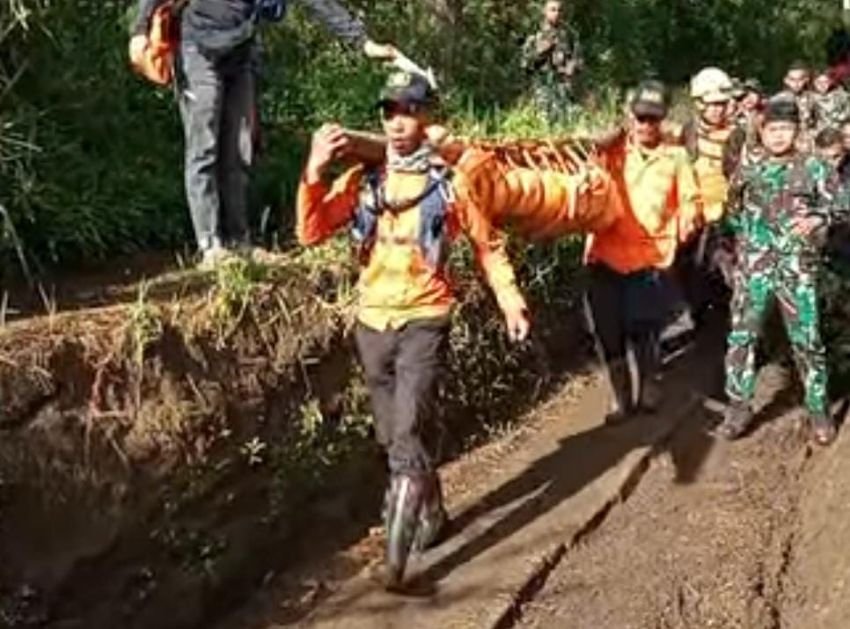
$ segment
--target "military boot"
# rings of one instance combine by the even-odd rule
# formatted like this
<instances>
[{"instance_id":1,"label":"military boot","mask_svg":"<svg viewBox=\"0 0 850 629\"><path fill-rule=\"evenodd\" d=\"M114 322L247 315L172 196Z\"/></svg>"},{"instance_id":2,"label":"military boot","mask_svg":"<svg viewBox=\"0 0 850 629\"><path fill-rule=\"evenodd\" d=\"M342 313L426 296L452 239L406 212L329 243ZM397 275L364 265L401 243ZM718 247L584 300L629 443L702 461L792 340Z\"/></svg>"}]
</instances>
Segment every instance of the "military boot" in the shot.
<instances>
[{"instance_id":1,"label":"military boot","mask_svg":"<svg viewBox=\"0 0 850 629\"><path fill-rule=\"evenodd\" d=\"M834 421L825 413L820 414L814 414L810 415L809 420L812 432L812 436L814 440L818 445L825 446L829 445L837 438L837 428Z\"/></svg>"},{"instance_id":2,"label":"military boot","mask_svg":"<svg viewBox=\"0 0 850 629\"><path fill-rule=\"evenodd\" d=\"M729 441L735 440L741 437L747 429L751 422L753 417L752 409L748 403L737 401L732 401L726 408L724 415L724 420L716 430L717 436Z\"/></svg>"},{"instance_id":3,"label":"military boot","mask_svg":"<svg viewBox=\"0 0 850 629\"><path fill-rule=\"evenodd\" d=\"M615 425L627 421L634 411L632 396L632 386L630 369L626 359L615 360L608 364L608 376L611 389L610 408L605 420L606 424Z\"/></svg>"},{"instance_id":4,"label":"military boot","mask_svg":"<svg viewBox=\"0 0 850 629\"><path fill-rule=\"evenodd\" d=\"M416 544L422 509L428 494L428 477L421 475L395 474L391 479L389 492L387 497L385 513L386 543L386 579L385 584L388 590L398 589L402 584L407 563L410 554Z\"/></svg>"}]
</instances>

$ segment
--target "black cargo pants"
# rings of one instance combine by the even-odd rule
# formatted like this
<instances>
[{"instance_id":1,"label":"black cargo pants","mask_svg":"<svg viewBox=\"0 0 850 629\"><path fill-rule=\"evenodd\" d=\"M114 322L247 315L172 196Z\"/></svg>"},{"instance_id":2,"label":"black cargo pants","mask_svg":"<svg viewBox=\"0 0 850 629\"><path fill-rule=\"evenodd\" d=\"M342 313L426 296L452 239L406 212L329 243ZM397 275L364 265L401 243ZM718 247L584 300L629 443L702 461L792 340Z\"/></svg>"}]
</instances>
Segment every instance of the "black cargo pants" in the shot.
<instances>
[{"instance_id":1,"label":"black cargo pants","mask_svg":"<svg viewBox=\"0 0 850 629\"><path fill-rule=\"evenodd\" d=\"M668 280L664 272L654 269L643 270L628 274L622 274L602 264L593 264L588 267L589 283L586 298L588 317L615 393L621 403L627 407L635 403L638 391L633 391L627 367L628 349L633 352L638 372L638 387L649 379L657 378L661 368L660 336L669 312L671 299Z\"/></svg>"},{"instance_id":2,"label":"black cargo pants","mask_svg":"<svg viewBox=\"0 0 850 629\"><path fill-rule=\"evenodd\" d=\"M380 444L387 449L390 469L393 474L429 474L434 470L433 458L423 442L422 434L433 420L439 376L444 368L449 331L448 317L414 320L397 329L375 330L361 323L356 324L355 338L371 398L377 438Z\"/></svg>"}]
</instances>

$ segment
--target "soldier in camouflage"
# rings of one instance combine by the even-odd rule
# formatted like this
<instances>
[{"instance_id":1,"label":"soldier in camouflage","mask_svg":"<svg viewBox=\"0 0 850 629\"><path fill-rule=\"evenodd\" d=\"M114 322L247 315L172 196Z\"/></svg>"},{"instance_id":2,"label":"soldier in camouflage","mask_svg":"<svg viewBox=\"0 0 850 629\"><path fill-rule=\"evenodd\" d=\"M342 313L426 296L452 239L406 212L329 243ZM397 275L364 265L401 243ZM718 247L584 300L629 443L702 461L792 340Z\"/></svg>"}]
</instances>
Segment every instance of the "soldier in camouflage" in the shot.
<instances>
[{"instance_id":1,"label":"soldier in camouflage","mask_svg":"<svg viewBox=\"0 0 850 629\"><path fill-rule=\"evenodd\" d=\"M837 128L827 127L818 133L815 139L815 146L818 156L835 170L843 190L847 190L850 185L850 160L844 145L844 139L841 131ZM845 278L850 270L850 226L845 222L834 222L830 227L825 250L829 270L836 271ZM831 302L846 301L846 294L842 290L840 295L832 291L823 295L823 300L829 308ZM828 282L828 286L834 288L836 282Z\"/></svg>"},{"instance_id":2,"label":"soldier in camouflage","mask_svg":"<svg viewBox=\"0 0 850 629\"><path fill-rule=\"evenodd\" d=\"M763 159L740 167L731 181L727 222L736 240L737 258L732 306L732 327L728 337L726 391L731 401L717 434L729 440L742 435L752 420L751 404L756 382L755 351L770 306L778 304L805 389L805 400L815 441L824 445L834 441L836 429L828 412L825 350L820 333L817 286L816 281L822 257L822 248L828 227L835 217L838 185L833 171L822 160L799 153L794 146L800 130L800 112L794 100L780 96L770 100L765 108L762 132Z\"/></svg>"},{"instance_id":3,"label":"soldier in camouflage","mask_svg":"<svg viewBox=\"0 0 850 629\"><path fill-rule=\"evenodd\" d=\"M814 121L814 98L810 89L811 73L809 66L804 61L795 61L790 66L784 78L784 89L780 94L784 97L790 97L794 99L798 107L800 119L800 128L797 137L797 149L805 152L812 148Z\"/></svg>"},{"instance_id":4,"label":"soldier in camouflage","mask_svg":"<svg viewBox=\"0 0 850 629\"><path fill-rule=\"evenodd\" d=\"M735 129L724 146L723 165L724 173L729 180L741 163L747 163L757 160L761 155L759 131L764 103L764 93L760 82L756 79L749 78L742 83L743 94L741 98L735 123Z\"/></svg>"},{"instance_id":5,"label":"soldier in camouflage","mask_svg":"<svg viewBox=\"0 0 850 629\"><path fill-rule=\"evenodd\" d=\"M814 81L813 106L813 120L817 134L827 128L840 128L842 122L850 116L850 94L840 85L834 82L828 71L824 71L817 76Z\"/></svg>"},{"instance_id":6,"label":"soldier in camouflage","mask_svg":"<svg viewBox=\"0 0 850 629\"><path fill-rule=\"evenodd\" d=\"M749 127L763 106L764 96L764 91L760 82L756 79L752 78L748 78L742 82L742 93L740 98L736 121L739 126Z\"/></svg>"},{"instance_id":7,"label":"soldier in camouflage","mask_svg":"<svg viewBox=\"0 0 850 629\"><path fill-rule=\"evenodd\" d=\"M559 0L548 0L543 7L543 21L539 30L525 40L522 53L522 67L531 78L534 101L538 109L551 125L565 119L575 102L575 82L583 64L579 39L576 30L564 22L562 14L563 6Z\"/></svg>"},{"instance_id":8,"label":"soldier in camouflage","mask_svg":"<svg viewBox=\"0 0 850 629\"><path fill-rule=\"evenodd\" d=\"M819 131L815 137L814 144L817 156L841 174L840 169L842 169L846 154L844 149L842 135L840 130L834 127L827 127Z\"/></svg>"}]
</instances>

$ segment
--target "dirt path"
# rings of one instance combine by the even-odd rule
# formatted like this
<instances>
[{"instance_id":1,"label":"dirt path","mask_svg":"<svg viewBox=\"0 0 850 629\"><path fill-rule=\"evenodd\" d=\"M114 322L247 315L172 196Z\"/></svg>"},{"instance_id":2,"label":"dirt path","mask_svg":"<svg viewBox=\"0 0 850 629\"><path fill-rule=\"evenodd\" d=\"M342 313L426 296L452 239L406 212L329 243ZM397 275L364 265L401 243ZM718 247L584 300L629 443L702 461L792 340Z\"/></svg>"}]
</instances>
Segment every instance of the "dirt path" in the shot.
<instances>
[{"instance_id":1,"label":"dirt path","mask_svg":"<svg viewBox=\"0 0 850 629\"><path fill-rule=\"evenodd\" d=\"M584 545L566 556L535 600L525 607L519 628L595 627L687 629L699 627L739 627L749 629L844 629L850 625L850 556L844 550L850 537L850 441L847 431L828 450L812 449L799 410L793 408L789 374L775 365L766 369L760 386L761 423L748 438L732 445L712 442L698 420L680 425L667 452L656 458L635 492Z\"/></svg>"},{"instance_id":2,"label":"dirt path","mask_svg":"<svg viewBox=\"0 0 850 629\"><path fill-rule=\"evenodd\" d=\"M816 454L808 466L803 481L804 487L799 505L798 527L792 549L790 566L786 574L781 611L781 628L836 629L850 627L850 554L847 549L850 538L850 432L845 421L845 429L837 443L826 452Z\"/></svg>"},{"instance_id":3,"label":"dirt path","mask_svg":"<svg viewBox=\"0 0 850 629\"><path fill-rule=\"evenodd\" d=\"M634 493L585 544L568 555L551 576L541 594L527 607L519 627L586 627L647 628L744 627L748 629L778 629L782 624L785 578L799 524L799 497L810 450L794 413L782 413L746 439L730 446L710 440L698 416L680 427L666 452L656 458ZM767 380L783 381L773 368ZM776 390L769 382L766 393Z\"/></svg>"},{"instance_id":4,"label":"dirt path","mask_svg":"<svg viewBox=\"0 0 850 629\"><path fill-rule=\"evenodd\" d=\"M665 444L680 422L689 419L700 405L689 383L705 377L706 362L687 359L670 376L670 395L661 414L618 427L606 427L602 421L607 398L606 388L598 375L574 380L523 423L524 430L486 446L443 470L455 527L454 535L443 545L416 561L412 569L415 583L412 597L387 596L372 578L368 565L351 577L351 567L380 561L381 541L377 535L345 553L346 579L327 566L306 576L290 576L264 593L256 604L224 623L220 629L270 629L283 626L319 628L470 627L510 626L524 598L531 597L548 572L572 546L605 520L606 514L628 495L645 471L649 461ZM293 606L290 600L300 592L302 604Z\"/></svg>"},{"instance_id":5,"label":"dirt path","mask_svg":"<svg viewBox=\"0 0 850 629\"><path fill-rule=\"evenodd\" d=\"M850 554L837 552L850 538L850 438L845 433L832 449L812 451L798 410L792 405L796 395L787 372L775 365L764 370L758 402L760 420L749 437L732 445L716 441L709 432L716 419L693 397L694 386L707 381L717 349L716 338L688 355L669 377L670 397L661 415L616 428L601 426L606 391L597 376L573 383L535 412L525 430L481 449L444 470L454 516L461 524L451 540L414 564L419 590L407 598L383 594L363 565L380 561L380 536L359 543L347 555L348 574L312 570L271 587L251 606L227 621L218 629L273 629L286 626L310 628L533 628L688 629L708 627L759 629L845 629L850 623ZM300 578L301 605L290 604Z\"/></svg>"}]
</instances>

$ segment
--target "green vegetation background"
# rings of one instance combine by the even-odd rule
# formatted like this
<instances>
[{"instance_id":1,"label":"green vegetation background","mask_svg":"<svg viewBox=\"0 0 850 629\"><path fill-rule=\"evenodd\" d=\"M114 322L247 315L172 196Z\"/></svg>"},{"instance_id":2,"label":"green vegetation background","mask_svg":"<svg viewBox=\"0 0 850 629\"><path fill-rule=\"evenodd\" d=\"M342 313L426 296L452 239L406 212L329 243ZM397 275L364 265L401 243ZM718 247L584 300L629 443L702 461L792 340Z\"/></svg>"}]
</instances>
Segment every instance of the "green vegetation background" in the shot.
<instances>
[{"instance_id":1,"label":"green vegetation background","mask_svg":"<svg viewBox=\"0 0 850 629\"><path fill-rule=\"evenodd\" d=\"M136 0L0 0L0 203L7 209L30 263L40 269L75 266L134 251L183 246L191 240L182 187L182 137L172 94L144 83L128 70L126 56L128 23ZM622 87L651 72L678 83L703 64L718 64L740 75L755 75L774 83L790 57L802 56L820 64L824 39L841 20L838 0L602 0L578 0L569 6L585 45L589 71L584 87L609 104ZM521 105L523 79L515 56L521 40L538 20L539 1L451 0L344 0L351 9L362 13L375 39L393 41L421 63L435 67L446 90L446 113L465 129L483 133L537 133L540 125ZM295 186L309 132L322 121L331 118L362 129L376 124L371 106L383 69L337 43L307 21L295 2L286 23L265 30L262 111L265 141L251 202L258 231L264 209L286 239ZM8 222L0 217L0 279L15 274L18 266Z\"/></svg>"}]
</instances>

